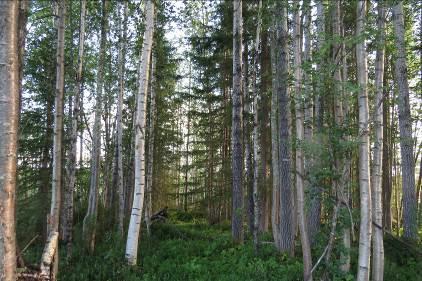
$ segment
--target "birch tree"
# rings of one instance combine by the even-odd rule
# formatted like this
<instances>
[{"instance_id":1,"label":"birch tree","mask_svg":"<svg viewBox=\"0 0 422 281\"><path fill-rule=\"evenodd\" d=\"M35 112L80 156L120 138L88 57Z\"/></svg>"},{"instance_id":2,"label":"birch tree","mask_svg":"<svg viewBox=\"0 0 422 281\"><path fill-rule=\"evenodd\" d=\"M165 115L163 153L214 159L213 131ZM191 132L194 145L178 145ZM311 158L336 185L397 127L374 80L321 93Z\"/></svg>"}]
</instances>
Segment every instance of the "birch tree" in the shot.
<instances>
[{"instance_id":1,"label":"birch tree","mask_svg":"<svg viewBox=\"0 0 422 281\"><path fill-rule=\"evenodd\" d=\"M295 9L293 20L294 59L294 65L295 69L294 73L295 81L294 87L295 89L296 127L296 136L298 144L296 152L296 180L297 202L298 221L300 234L304 267L304 280L308 281L312 281L312 260L310 244L307 227L307 222L305 212L304 177L303 179L304 171L304 159L302 147L304 139L304 123L302 93L302 63L301 58L302 48L300 10L300 3L297 3Z\"/></svg>"},{"instance_id":2,"label":"birch tree","mask_svg":"<svg viewBox=\"0 0 422 281\"><path fill-rule=\"evenodd\" d=\"M58 5L57 32L56 78L55 97L54 132L53 143L53 162L52 185L51 205L50 214L48 215L47 228L48 238L43 253L40 267L41 271L41 276L47 277L51 280L56 280L59 259L58 250L58 238L60 211L62 182L62 151L63 147L62 142L63 120L63 108L64 86L64 51L66 7L66 0L59 0Z\"/></svg>"},{"instance_id":3,"label":"birch tree","mask_svg":"<svg viewBox=\"0 0 422 281\"><path fill-rule=\"evenodd\" d=\"M382 173L383 151L383 89L384 69L385 19L385 11L383 6L384 2L378 2L377 29L378 29L376 58L375 65L375 87L376 95L374 111L375 109L375 122L374 126L375 134L375 139L374 143L371 186L372 190L373 222L373 235L372 239L373 253L372 280L377 281L383 281L384 265L383 224L382 191Z\"/></svg>"},{"instance_id":4,"label":"birch tree","mask_svg":"<svg viewBox=\"0 0 422 281\"><path fill-rule=\"evenodd\" d=\"M243 243L243 187L242 183L243 173L242 140L242 106L241 102L242 92L242 0L234 0L233 3L233 85L232 100L233 104L232 109L232 173L233 177L232 188L232 234L233 240L237 243Z\"/></svg>"},{"instance_id":5,"label":"birch tree","mask_svg":"<svg viewBox=\"0 0 422 281\"><path fill-rule=\"evenodd\" d=\"M88 204L88 209L83 221L83 234L87 249L92 253L95 246L96 226L98 206L98 184L100 169L101 141L101 131L102 101L102 97L104 77L104 64L107 31L108 20L107 19L108 15L107 12L108 0L102 0L101 38L98 62L97 85L96 94L94 123L93 134L93 145L91 153L90 184Z\"/></svg>"},{"instance_id":6,"label":"birch tree","mask_svg":"<svg viewBox=\"0 0 422 281\"><path fill-rule=\"evenodd\" d=\"M75 187L76 175L76 151L78 132L78 120L80 120L80 100L82 89L82 79L83 61L84 51L85 29L86 0L81 1L80 17L79 36L78 59L78 65L76 75L76 85L74 90L75 92L73 100L73 111L71 125L71 133L70 140L69 157L67 165L67 182L64 197L63 208L64 216L62 216L64 220L62 224L63 230L63 239L67 244L68 258L71 255L73 223L73 195Z\"/></svg>"},{"instance_id":7,"label":"birch tree","mask_svg":"<svg viewBox=\"0 0 422 281\"><path fill-rule=\"evenodd\" d=\"M369 279L372 225L372 218L370 177L369 160L370 153L369 148L369 115L367 85L367 61L366 46L362 37L356 45L357 74L359 89L358 99L359 113L359 165L358 163L359 173L360 203L360 225L358 268L357 281L368 281ZM357 3L357 11L356 36L360 38L363 34L365 26L366 8L366 1L360 0Z\"/></svg>"},{"instance_id":8,"label":"birch tree","mask_svg":"<svg viewBox=\"0 0 422 281\"><path fill-rule=\"evenodd\" d=\"M0 280L8 281L12 281L16 280L16 247L15 224L15 201L16 179L17 149L19 113L19 61L18 36L18 1L0 1L0 44L2 47L0 49L0 132L0 177Z\"/></svg>"},{"instance_id":9,"label":"birch tree","mask_svg":"<svg viewBox=\"0 0 422 281\"><path fill-rule=\"evenodd\" d=\"M417 239L418 235L417 226L417 206L415 186L415 166L413 149L414 141L412 137L412 125L409 98L409 84L408 79L406 57L405 34L403 7L403 1L397 1L397 4L392 7L395 39L396 50L396 60L394 64L395 68L395 78L398 91L399 126L400 136L400 145L402 173L403 203L403 222L404 230L403 237L410 239Z\"/></svg>"},{"instance_id":10,"label":"birch tree","mask_svg":"<svg viewBox=\"0 0 422 281\"><path fill-rule=\"evenodd\" d=\"M138 244L141 220L145 193L145 130L146 108L146 98L148 90L149 72L153 38L154 26L154 0L147 0L146 7L146 24L143 42L142 53L140 63L140 75L138 92L137 97L136 123L135 126L135 146L134 159L135 163L134 167L135 171L135 177L133 201L126 246L126 259L129 265L136 265L137 259Z\"/></svg>"}]
</instances>

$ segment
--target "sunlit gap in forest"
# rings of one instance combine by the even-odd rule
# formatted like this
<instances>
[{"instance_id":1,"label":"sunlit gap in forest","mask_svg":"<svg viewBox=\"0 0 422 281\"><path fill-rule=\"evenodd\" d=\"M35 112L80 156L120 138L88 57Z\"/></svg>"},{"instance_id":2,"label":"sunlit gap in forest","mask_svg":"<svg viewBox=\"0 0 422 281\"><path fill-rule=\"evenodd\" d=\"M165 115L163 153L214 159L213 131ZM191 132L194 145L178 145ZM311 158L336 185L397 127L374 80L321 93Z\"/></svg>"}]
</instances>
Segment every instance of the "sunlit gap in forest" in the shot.
<instances>
[{"instance_id":1,"label":"sunlit gap in forest","mask_svg":"<svg viewBox=\"0 0 422 281\"><path fill-rule=\"evenodd\" d=\"M0 0L0 281L29 280L166 280L170 281L301 280L321 280L398 281L422 280L422 132L421 1L330 0L182 0Z\"/></svg>"}]
</instances>

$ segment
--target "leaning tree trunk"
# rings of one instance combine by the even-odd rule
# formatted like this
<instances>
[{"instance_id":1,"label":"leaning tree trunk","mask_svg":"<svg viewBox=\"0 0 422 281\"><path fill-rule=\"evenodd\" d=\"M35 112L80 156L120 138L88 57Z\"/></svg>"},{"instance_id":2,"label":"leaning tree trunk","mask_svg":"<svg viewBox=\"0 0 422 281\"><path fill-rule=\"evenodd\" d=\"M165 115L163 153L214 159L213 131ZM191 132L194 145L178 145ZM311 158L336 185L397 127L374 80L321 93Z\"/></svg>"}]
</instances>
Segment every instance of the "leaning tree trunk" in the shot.
<instances>
[{"instance_id":1,"label":"leaning tree trunk","mask_svg":"<svg viewBox=\"0 0 422 281\"><path fill-rule=\"evenodd\" d=\"M73 102L73 114L71 124L70 151L67 170L68 182L67 181L64 197L63 207L64 217L63 215L64 222L62 223L63 231L63 240L67 245L67 254L69 258L71 256L73 224L73 194L75 186L76 176L76 153L78 130L78 120L80 120L80 98L82 90L81 84L82 82L83 58L84 52L85 26L86 0L82 0L81 3L80 17L79 36L78 61L78 66L76 76L75 96Z\"/></svg>"},{"instance_id":2,"label":"leaning tree trunk","mask_svg":"<svg viewBox=\"0 0 422 281\"><path fill-rule=\"evenodd\" d=\"M95 245L96 227L98 203L98 184L100 169L101 139L101 118L103 105L102 100L104 64L107 30L107 12L108 0L102 0L101 34L98 64L96 99L93 135L93 145L91 155L91 161L90 184L88 204L88 209L83 221L83 234L87 249L91 254L94 250Z\"/></svg>"},{"instance_id":3,"label":"leaning tree trunk","mask_svg":"<svg viewBox=\"0 0 422 281\"><path fill-rule=\"evenodd\" d=\"M153 38L154 26L154 0L148 0L146 6L146 27L144 35L141 60L140 61L140 75L138 92L135 131L135 151L134 159L135 163L134 167L135 171L135 177L133 201L126 246L126 258L129 265L136 265L137 259L138 244L141 220L144 200L145 188L145 134L146 98L148 90L149 72Z\"/></svg>"},{"instance_id":4,"label":"leaning tree trunk","mask_svg":"<svg viewBox=\"0 0 422 281\"><path fill-rule=\"evenodd\" d=\"M398 97L400 141L401 162L402 170L403 205L403 222L404 230L403 237L410 239L417 239L418 235L417 226L417 205L415 187L415 165L413 153L413 147L414 141L412 137L412 125L409 101L409 86L407 74L406 52L405 45L405 33L403 9L403 4L400 0L393 8L393 18L396 50L395 77L398 90Z\"/></svg>"},{"instance_id":5,"label":"leaning tree trunk","mask_svg":"<svg viewBox=\"0 0 422 281\"><path fill-rule=\"evenodd\" d=\"M258 187L260 183L259 180L259 167L261 159L260 151L259 134L259 121L258 98L259 94L257 84L257 77L259 60L260 46L261 19L262 7L262 0L259 0L258 21L256 33L256 38L254 50L253 66L252 79L253 103L253 113L254 117L253 122L253 195L253 238L255 250L255 254L258 252L259 242L258 237L260 212L259 214L259 192Z\"/></svg>"},{"instance_id":6,"label":"leaning tree trunk","mask_svg":"<svg viewBox=\"0 0 422 281\"><path fill-rule=\"evenodd\" d=\"M233 240L237 243L243 243L243 187L242 183L243 173L242 140L242 107L241 103L242 89L242 9L242 0L234 0L233 3L233 54L233 93L232 100L233 104L232 109L232 174L233 178L232 187L232 234Z\"/></svg>"},{"instance_id":7,"label":"leaning tree trunk","mask_svg":"<svg viewBox=\"0 0 422 281\"><path fill-rule=\"evenodd\" d=\"M371 246L372 223L371 206L371 196L369 160L370 155L369 146L369 110L368 106L367 77L367 59L365 42L362 38L356 45L357 71L357 75L359 87L358 106L359 104L359 175L360 197L360 225L359 248L358 268L357 281L369 281ZM356 36L362 36L365 27L366 5L366 0L359 0L357 3L357 17Z\"/></svg>"},{"instance_id":8,"label":"leaning tree trunk","mask_svg":"<svg viewBox=\"0 0 422 281\"><path fill-rule=\"evenodd\" d=\"M125 201L124 197L123 178L123 159L122 139L123 133L122 120L123 100L125 88L125 81L124 77L125 71L125 63L127 32L128 5L127 1L123 1L123 24L120 25L119 60L119 89L117 109L117 128L116 145L117 147L115 163L117 171L116 176L117 176L116 181L118 197L119 197L118 210L118 233L123 237L124 229L124 209Z\"/></svg>"},{"instance_id":9,"label":"leaning tree trunk","mask_svg":"<svg viewBox=\"0 0 422 281\"><path fill-rule=\"evenodd\" d=\"M41 275L52 280L56 280L59 259L58 252L58 239L52 239L58 236L61 200L62 176L62 149L63 113L64 83L64 56L66 4L66 0L62 0L58 2L58 14L57 25L58 33L56 63L56 78L55 101L54 131L53 146L53 162L52 185L51 206L50 213L48 217L47 227L48 237L43 253L41 264Z\"/></svg>"},{"instance_id":10,"label":"leaning tree trunk","mask_svg":"<svg viewBox=\"0 0 422 281\"><path fill-rule=\"evenodd\" d=\"M276 34L276 46L275 50L276 54L275 69L276 75L275 79L279 81L276 90L277 100L279 112L278 113L278 128L279 141L278 145L279 155L279 162L278 166L279 170L280 190L279 195L280 201L280 216L279 220L280 236L280 251L285 252L292 256L294 255L294 236L295 232L294 223L294 206L292 199L294 198L291 186L291 170L289 116L290 106L288 90L288 32L287 19L288 21L286 2L277 0L275 8L276 24L275 30Z\"/></svg>"},{"instance_id":11,"label":"leaning tree trunk","mask_svg":"<svg viewBox=\"0 0 422 281\"><path fill-rule=\"evenodd\" d=\"M147 164L146 187L146 195L147 195L145 211L145 218L148 236L151 234L150 228L151 224L152 208L152 194L153 172L153 166L155 131L156 102L155 91L155 76L156 60L154 52L152 55L151 68L151 74L150 97L149 122L148 134L148 153Z\"/></svg>"},{"instance_id":12,"label":"leaning tree trunk","mask_svg":"<svg viewBox=\"0 0 422 281\"><path fill-rule=\"evenodd\" d=\"M294 74L295 80L295 94L296 98L295 102L296 116L296 136L298 144L296 150L296 182L297 202L298 222L301 241L302 252L304 268L303 276L305 281L312 281L312 263L311 248L308 234L307 223L305 212L304 174L303 142L304 140L304 125L302 87L302 63L301 59L302 47L300 17L299 13L300 7L299 1L296 6L293 21L294 58L294 64L295 70Z\"/></svg>"},{"instance_id":13,"label":"leaning tree trunk","mask_svg":"<svg viewBox=\"0 0 422 281\"><path fill-rule=\"evenodd\" d=\"M0 272L0 279L6 281L12 281L16 280L16 249L15 226L15 200L16 178L17 149L19 114L19 63L18 32L18 1L0 1L0 46L0 91L0 184Z\"/></svg>"},{"instance_id":14,"label":"leaning tree trunk","mask_svg":"<svg viewBox=\"0 0 422 281\"><path fill-rule=\"evenodd\" d=\"M383 93L384 59L384 55L385 11L382 2L378 2L378 19L377 28L379 33L377 37L377 49L375 65L375 89L376 93L375 106L375 125L374 123L375 135L373 157L371 186L372 190L373 222L373 231L372 244L373 248L372 271L372 280L377 281L383 281L384 265L383 226L382 189L383 135Z\"/></svg>"}]
</instances>

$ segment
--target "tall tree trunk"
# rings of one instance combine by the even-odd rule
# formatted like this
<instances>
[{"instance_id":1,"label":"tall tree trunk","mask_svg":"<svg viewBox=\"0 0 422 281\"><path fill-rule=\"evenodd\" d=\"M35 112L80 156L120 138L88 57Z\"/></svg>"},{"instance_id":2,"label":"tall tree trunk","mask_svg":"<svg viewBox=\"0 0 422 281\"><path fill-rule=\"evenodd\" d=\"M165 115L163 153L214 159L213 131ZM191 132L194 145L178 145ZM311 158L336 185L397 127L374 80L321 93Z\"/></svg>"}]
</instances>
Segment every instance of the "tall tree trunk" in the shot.
<instances>
[{"instance_id":1,"label":"tall tree trunk","mask_svg":"<svg viewBox=\"0 0 422 281\"><path fill-rule=\"evenodd\" d=\"M385 10L382 2L378 2L377 28L379 33L377 37L377 49L375 65L375 89L376 93L375 106L375 123L374 127L375 131L375 139L374 143L371 185L372 191L372 201L373 211L372 215L373 223L373 231L372 244L373 248L372 271L372 280L377 281L383 281L384 265L383 227L382 202L382 183L383 129L383 98L384 60L385 14Z\"/></svg>"},{"instance_id":2,"label":"tall tree trunk","mask_svg":"<svg viewBox=\"0 0 422 281\"><path fill-rule=\"evenodd\" d=\"M15 223L15 201L16 179L18 127L19 121L19 65L18 30L19 1L0 1L0 43L2 46L0 49L0 132L0 176L0 242L0 279L6 281L12 281L16 280L16 246Z\"/></svg>"},{"instance_id":3,"label":"tall tree trunk","mask_svg":"<svg viewBox=\"0 0 422 281\"><path fill-rule=\"evenodd\" d=\"M296 150L296 181L297 203L298 223L301 241L302 252L304 267L304 281L313 281L311 270L312 268L312 263L311 248L308 234L307 223L305 212L304 174L303 142L304 140L304 123L302 82L302 49L300 12L300 4L299 1L296 5L293 20L294 60L295 94L296 98L295 102L296 116L296 136L298 144Z\"/></svg>"},{"instance_id":4,"label":"tall tree trunk","mask_svg":"<svg viewBox=\"0 0 422 281\"><path fill-rule=\"evenodd\" d=\"M138 244L144 199L145 189L145 139L146 99L148 91L149 74L150 62L152 47L154 28L154 0L148 0L146 4L146 27L144 35L141 59L140 62L140 74L137 102L135 134L135 153L134 157L135 163L134 167L135 171L135 177L133 201L126 246L126 258L129 265L136 265L137 261Z\"/></svg>"},{"instance_id":5,"label":"tall tree trunk","mask_svg":"<svg viewBox=\"0 0 422 281\"><path fill-rule=\"evenodd\" d=\"M293 193L291 185L291 157L289 118L290 106L288 88L288 29L287 22L288 20L286 2L282 1L277 1L275 14L276 18L276 46L275 50L276 54L275 69L276 75L275 79L279 80L276 90L278 106L278 127L279 141L278 145L279 155L279 167L280 190L279 194L280 200L280 241L280 251L285 252L292 256L294 255L294 237L295 233L294 220L294 214Z\"/></svg>"},{"instance_id":6,"label":"tall tree trunk","mask_svg":"<svg viewBox=\"0 0 422 281\"><path fill-rule=\"evenodd\" d=\"M52 188L51 207L47 225L48 239L43 252L43 256L41 264L41 275L48 277L51 280L56 280L59 259L58 252L58 239L51 239L57 235L58 236L60 212L62 180L62 153L63 109L64 87L64 57L66 4L66 0L60 0L58 3L57 35L56 76L55 103L54 130L53 147L53 161ZM52 259L50 264L45 262L45 256L51 256Z\"/></svg>"},{"instance_id":7,"label":"tall tree trunk","mask_svg":"<svg viewBox=\"0 0 422 281\"><path fill-rule=\"evenodd\" d=\"M86 0L82 0L81 3L80 16L79 37L78 60L78 66L76 76L76 80L75 93L73 101L73 113L71 127L70 147L69 150L70 152L68 161L67 172L68 177L64 196L63 209L64 215L62 216L64 220L62 224L63 230L63 240L67 245L67 254L69 258L71 256L73 224L73 194L75 186L76 176L76 152L78 128L78 120L80 120L80 98L82 90L81 84L82 80L83 60L84 51L85 29Z\"/></svg>"},{"instance_id":8,"label":"tall tree trunk","mask_svg":"<svg viewBox=\"0 0 422 281\"><path fill-rule=\"evenodd\" d=\"M418 235L416 217L416 210L415 175L415 164L413 156L413 147L414 141L412 137L412 125L409 101L409 87L407 73L406 53L405 44L405 34L403 8L403 2L399 1L392 9L396 48L395 77L399 95L399 118L400 140L401 161L402 171L403 207L403 222L404 230L403 237L410 239L417 239Z\"/></svg>"},{"instance_id":9,"label":"tall tree trunk","mask_svg":"<svg viewBox=\"0 0 422 281\"><path fill-rule=\"evenodd\" d=\"M145 218L147 229L148 236L150 234L150 230L152 211L152 197L153 175L153 163L154 151L155 129L156 107L155 86L156 60L154 52L152 55L151 68L150 103L149 113L148 144L147 172L146 185L146 195L147 195L145 211Z\"/></svg>"},{"instance_id":10,"label":"tall tree trunk","mask_svg":"<svg viewBox=\"0 0 422 281\"><path fill-rule=\"evenodd\" d=\"M118 195L119 199L118 208L118 231L121 236L123 236L124 230L124 209L125 201L124 197L123 178L123 145L122 141L123 133L122 117L123 105L123 101L125 89L125 58L126 54L127 38L127 30L128 8L128 2L124 0L123 5L123 22L120 26L119 51L119 89L117 109L117 128L116 147L117 145L116 158L118 159L115 159L117 172L116 175L117 176L116 181Z\"/></svg>"},{"instance_id":11,"label":"tall tree trunk","mask_svg":"<svg viewBox=\"0 0 422 281\"><path fill-rule=\"evenodd\" d=\"M318 0L316 3L317 7L317 12L316 31L317 35L316 42L316 53L319 54L319 59L316 66L317 80L316 84L315 109L316 137L315 135L316 142L320 145L322 145L321 135L323 127L323 107L322 103L323 83L323 76L322 72L324 55L323 52L323 47L325 39L325 16L323 2L322 0ZM314 243L317 234L319 233L321 216L321 196L318 183L314 182L311 182L310 191L310 203L308 221L308 226L311 242Z\"/></svg>"},{"instance_id":12,"label":"tall tree trunk","mask_svg":"<svg viewBox=\"0 0 422 281\"><path fill-rule=\"evenodd\" d=\"M259 245L258 235L260 214L259 209L259 187L260 183L259 174L259 167L261 160L260 150L259 127L259 117L258 102L259 94L257 84L257 77L259 60L260 50L260 42L261 22L262 4L262 0L259 1L258 16L258 20L256 32L256 39L254 49L253 60L252 81L253 103L253 117L254 115L253 124L253 238L255 250L257 254Z\"/></svg>"},{"instance_id":13,"label":"tall tree trunk","mask_svg":"<svg viewBox=\"0 0 422 281\"><path fill-rule=\"evenodd\" d=\"M371 246L372 220L371 193L369 159L370 155L369 146L369 115L367 85L367 58L365 41L362 38L356 45L357 71L357 75L359 87L359 94L358 98L359 110L359 175L360 197L360 225L359 248L358 268L357 281L369 281ZM365 27L366 7L366 0L359 0L357 3L357 17L356 36L362 36Z\"/></svg>"},{"instance_id":14,"label":"tall tree trunk","mask_svg":"<svg viewBox=\"0 0 422 281\"><path fill-rule=\"evenodd\" d=\"M95 245L96 227L98 204L98 185L100 170L101 140L101 119L103 104L103 85L106 41L108 20L107 17L108 0L102 0L101 37L98 64L97 82L96 97L95 112L93 134L93 145L91 155L91 161L90 184L88 206L87 212L83 221L83 234L86 246L90 253L93 253Z\"/></svg>"},{"instance_id":15,"label":"tall tree trunk","mask_svg":"<svg viewBox=\"0 0 422 281\"><path fill-rule=\"evenodd\" d=\"M233 72L233 95L232 100L233 104L232 109L232 174L233 178L232 187L232 234L233 240L237 243L243 243L243 171L242 142L242 106L241 102L242 92L242 27L242 0L234 0L233 3Z\"/></svg>"}]
</instances>

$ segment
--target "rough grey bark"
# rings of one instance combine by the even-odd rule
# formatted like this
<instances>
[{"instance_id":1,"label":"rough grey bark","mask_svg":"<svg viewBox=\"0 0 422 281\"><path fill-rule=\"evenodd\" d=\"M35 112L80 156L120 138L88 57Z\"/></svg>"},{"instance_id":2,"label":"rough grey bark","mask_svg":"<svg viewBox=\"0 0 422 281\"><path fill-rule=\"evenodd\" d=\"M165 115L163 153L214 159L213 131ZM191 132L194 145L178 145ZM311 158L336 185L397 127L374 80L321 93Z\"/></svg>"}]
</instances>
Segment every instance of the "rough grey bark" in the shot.
<instances>
[{"instance_id":1,"label":"rough grey bark","mask_svg":"<svg viewBox=\"0 0 422 281\"><path fill-rule=\"evenodd\" d=\"M76 75L76 83L73 104L73 111L71 125L71 133L70 140L69 157L67 165L67 182L64 196L63 209L64 214L62 217L64 221L62 222L63 232L62 230L63 235L62 239L67 245L67 254L70 258L72 245L73 219L73 194L75 186L76 176L76 153L78 129L78 120L80 120L80 98L82 90L82 81L83 59L84 51L85 29L86 0L81 1L80 17L79 36L78 59L78 65Z\"/></svg>"},{"instance_id":2,"label":"rough grey bark","mask_svg":"<svg viewBox=\"0 0 422 281\"><path fill-rule=\"evenodd\" d=\"M123 236L124 230L124 209L125 201L124 197L123 178L123 156L122 141L123 131L122 120L123 100L125 89L125 64L127 33L128 5L128 1L123 1L123 23L120 23L119 54L119 68L118 72L119 80L119 88L117 110L117 125L116 147L117 147L115 163L117 172L116 175L117 176L116 181L118 195L119 199L118 208L118 231L121 236Z\"/></svg>"},{"instance_id":3,"label":"rough grey bark","mask_svg":"<svg viewBox=\"0 0 422 281\"><path fill-rule=\"evenodd\" d=\"M18 36L18 1L0 1L0 111L0 155L0 258L0 280L8 281L12 281L16 280L16 246L15 223L15 201L16 179L17 149L19 114L19 61Z\"/></svg>"},{"instance_id":4,"label":"rough grey bark","mask_svg":"<svg viewBox=\"0 0 422 281\"><path fill-rule=\"evenodd\" d=\"M256 36L254 49L252 77L253 106L253 117L254 115L253 124L253 195L253 238L255 250L256 254L259 247L258 233L260 213L259 212L259 186L260 182L259 175L259 167L261 160L260 149L259 126L259 117L258 102L259 94L257 84L257 77L259 60L260 48L261 17L262 9L262 0L260 0L258 10L258 20L256 32Z\"/></svg>"},{"instance_id":5,"label":"rough grey bark","mask_svg":"<svg viewBox=\"0 0 422 281\"><path fill-rule=\"evenodd\" d=\"M304 174L304 157L303 153L304 131L304 120L302 80L303 75L302 70L302 50L300 10L300 3L297 3L295 9L293 20L293 34L294 56L294 76L295 80L294 87L295 91L296 127L296 136L298 144L296 150L296 182L298 223L300 235L304 268L303 276L305 281L312 281L312 263L311 248L308 234L307 223L305 212Z\"/></svg>"},{"instance_id":6,"label":"rough grey bark","mask_svg":"<svg viewBox=\"0 0 422 281\"><path fill-rule=\"evenodd\" d=\"M377 281L383 281L384 265L383 226L382 189L383 135L383 90L384 68L385 20L385 11L383 2L379 2L377 9L378 13L377 18L377 24L378 34L376 42L377 42L377 49L375 65L375 88L376 94L374 111L375 121L374 127L375 131L375 138L374 142L371 186L372 190L373 222L373 230L372 245L373 249L372 262L372 280Z\"/></svg>"},{"instance_id":7,"label":"rough grey bark","mask_svg":"<svg viewBox=\"0 0 422 281\"><path fill-rule=\"evenodd\" d=\"M108 17L107 12L108 0L102 0L101 38L98 62L97 85L96 94L94 123L93 134L93 144L91 153L90 184L88 204L88 209L83 221L83 234L87 249L92 253L94 250L95 245L96 227L98 204L98 183L100 171L101 139L101 119L103 104L102 100L104 69L105 48L106 48Z\"/></svg>"},{"instance_id":8,"label":"rough grey bark","mask_svg":"<svg viewBox=\"0 0 422 281\"><path fill-rule=\"evenodd\" d=\"M59 224L61 200L62 178L62 151L63 147L62 143L63 119L64 78L64 57L66 4L66 0L60 0L58 3L57 34L56 75L55 102L54 129L53 146L53 162L52 185L52 192L50 213L48 217L47 227L48 237L53 237L59 231ZM58 239L48 239L43 252L43 256L44 256L53 249L54 256L52 261L45 270L40 273L50 278L50 280L56 280L56 278L58 267ZM50 267L52 268L50 272Z\"/></svg>"},{"instance_id":9,"label":"rough grey bark","mask_svg":"<svg viewBox=\"0 0 422 281\"><path fill-rule=\"evenodd\" d=\"M147 195L145 211L145 218L148 236L151 234L150 229L151 224L152 208L152 195L153 173L154 151L155 129L156 107L155 86L155 82L156 76L155 72L156 68L156 60L154 52L152 55L151 68L151 74L150 97L149 119L148 138L148 151L147 164L146 187L146 195Z\"/></svg>"},{"instance_id":10,"label":"rough grey bark","mask_svg":"<svg viewBox=\"0 0 422 281\"><path fill-rule=\"evenodd\" d=\"M359 244L359 251L357 281L369 281L371 246L372 224L371 190L370 181L370 169L369 160L370 156L369 143L369 112L367 86L367 59L365 40L361 39L356 45L357 70L357 74L359 89L358 101L359 109L359 166L358 164L359 172L360 204L360 221ZM357 15L356 36L362 36L365 27L366 7L366 0L359 0L357 3Z\"/></svg>"},{"instance_id":11,"label":"rough grey bark","mask_svg":"<svg viewBox=\"0 0 422 281\"><path fill-rule=\"evenodd\" d=\"M233 178L232 187L232 238L237 243L243 243L243 180L242 133L242 106L241 102L242 92L242 27L242 0L234 0L233 3L233 72L233 85L232 100L233 104L232 109L232 174Z\"/></svg>"},{"instance_id":12,"label":"rough grey bark","mask_svg":"<svg viewBox=\"0 0 422 281\"><path fill-rule=\"evenodd\" d=\"M395 80L398 90L399 127L400 135L400 146L401 156L402 178L403 200L403 224L404 230L403 237L410 239L417 239L418 235L417 228L417 205L415 187L415 164L413 156L413 151L414 141L412 137L412 125L409 101L409 86L407 72L404 19L403 10L403 2L399 1L392 9L393 13L393 23L394 27L396 52L395 73Z\"/></svg>"},{"instance_id":13,"label":"rough grey bark","mask_svg":"<svg viewBox=\"0 0 422 281\"><path fill-rule=\"evenodd\" d=\"M134 159L135 163L134 167L135 177L133 201L127 239L125 256L129 265L136 265L137 261L138 244L145 191L145 137L146 101L148 90L149 72L153 38L154 28L154 0L148 0L146 4L146 26L144 35L141 59L140 60L139 85L137 97L137 104L135 130L135 144Z\"/></svg>"},{"instance_id":14,"label":"rough grey bark","mask_svg":"<svg viewBox=\"0 0 422 281\"><path fill-rule=\"evenodd\" d=\"M294 236L295 232L294 221L294 214L293 193L291 185L291 163L289 118L290 106L288 88L288 29L287 22L288 20L286 2L277 0L275 8L276 33L275 38L276 42L275 55L275 79L278 81L276 89L277 101L279 109L278 116L278 129L279 141L278 145L279 155L279 170L280 190L279 194L280 202L280 246L279 250L294 256Z\"/></svg>"},{"instance_id":15,"label":"rough grey bark","mask_svg":"<svg viewBox=\"0 0 422 281\"><path fill-rule=\"evenodd\" d=\"M316 3L317 9L316 32L317 35L316 40L316 48L315 52L319 54L320 58L316 66L317 79L316 83L315 109L315 122L316 128L315 141L321 145L321 137L323 113L322 98L323 89L322 82L322 70L323 62L321 56L323 56L322 52L325 38L325 25L324 27L325 20L325 16L323 2L322 0L318 0ZM312 183L310 193L310 203L308 221L308 229L310 237L312 243L314 243L316 235L319 234L321 214L321 195L317 183Z\"/></svg>"}]
</instances>

